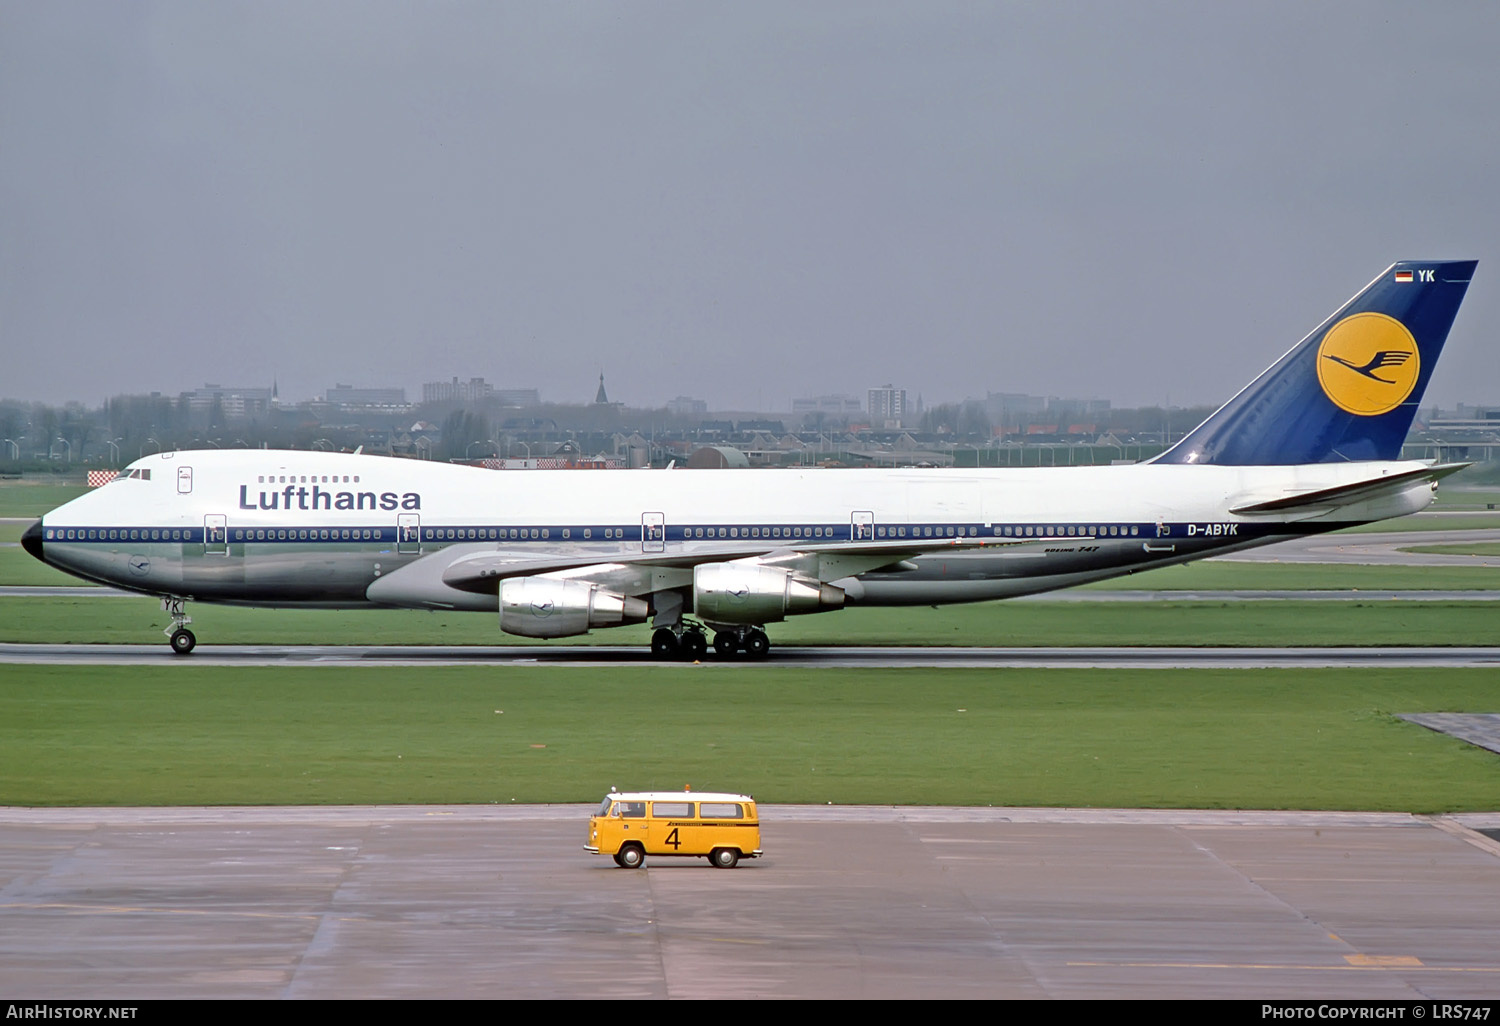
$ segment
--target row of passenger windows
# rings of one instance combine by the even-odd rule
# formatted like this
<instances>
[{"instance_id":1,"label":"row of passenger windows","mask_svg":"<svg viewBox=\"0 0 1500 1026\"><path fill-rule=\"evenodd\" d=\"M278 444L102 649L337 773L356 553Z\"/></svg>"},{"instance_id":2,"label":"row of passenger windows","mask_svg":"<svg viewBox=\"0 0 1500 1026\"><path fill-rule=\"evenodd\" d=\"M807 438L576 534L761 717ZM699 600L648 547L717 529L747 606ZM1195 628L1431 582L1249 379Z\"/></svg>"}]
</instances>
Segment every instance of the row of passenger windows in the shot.
<instances>
[{"instance_id":1,"label":"row of passenger windows","mask_svg":"<svg viewBox=\"0 0 1500 1026\"><path fill-rule=\"evenodd\" d=\"M835 538L835 527L814 527L750 527L688 528L684 529L684 536L690 538ZM843 533L847 536L848 530L844 529Z\"/></svg>"},{"instance_id":2,"label":"row of passenger windows","mask_svg":"<svg viewBox=\"0 0 1500 1026\"><path fill-rule=\"evenodd\" d=\"M382 536L380 528L327 528L323 529L236 529L232 532L234 541L301 540L379 540ZM832 527L702 527L683 529L685 539L720 538L833 538L846 536ZM48 529L45 536L49 540L123 540L190 541L200 536L194 529L58 529ZM1138 537L1138 525L1045 525L995 527L994 534L1009 537ZM499 540L551 540L550 528L425 528L422 535L426 541ZM877 527L875 536L888 539L978 536L978 527L950 526ZM604 528L597 533L606 540L624 539L625 528ZM576 535L583 540L593 540L595 529L581 528ZM560 528L559 537L564 540L574 540L574 529Z\"/></svg>"},{"instance_id":3,"label":"row of passenger windows","mask_svg":"<svg viewBox=\"0 0 1500 1026\"><path fill-rule=\"evenodd\" d=\"M550 528L428 528L423 531L424 539L430 541L455 540L502 540L549 539L553 536ZM599 535L606 539L622 539L626 536L624 528L604 528ZM593 540L595 532L593 528L581 528L576 537L586 540ZM574 531L570 528L561 528L558 536L564 540L574 540Z\"/></svg>"},{"instance_id":4,"label":"row of passenger windows","mask_svg":"<svg viewBox=\"0 0 1500 1026\"><path fill-rule=\"evenodd\" d=\"M1054 525L1034 527L1004 527L1002 531L1004 536L1026 537L1049 537L1072 536L1099 537L1138 536L1139 526L1097 525Z\"/></svg>"},{"instance_id":5,"label":"row of passenger windows","mask_svg":"<svg viewBox=\"0 0 1500 1026\"><path fill-rule=\"evenodd\" d=\"M195 529L140 529L102 528L97 529L71 528L65 529L46 529L44 538L48 540L108 540L175 541L190 541L201 536Z\"/></svg>"},{"instance_id":6,"label":"row of passenger windows","mask_svg":"<svg viewBox=\"0 0 1500 1026\"><path fill-rule=\"evenodd\" d=\"M327 475L300 475L264 475L260 475L257 483L266 484L349 483L359 483L361 478L357 475L351 476Z\"/></svg>"},{"instance_id":7,"label":"row of passenger windows","mask_svg":"<svg viewBox=\"0 0 1500 1026\"><path fill-rule=\"evenodd\" d=\"M232 533L235 541L316 540L341 541L380 540L382 536L382 529L356 528L339 528L333 529L237 529Z\"/></svg>"}]
</instances>

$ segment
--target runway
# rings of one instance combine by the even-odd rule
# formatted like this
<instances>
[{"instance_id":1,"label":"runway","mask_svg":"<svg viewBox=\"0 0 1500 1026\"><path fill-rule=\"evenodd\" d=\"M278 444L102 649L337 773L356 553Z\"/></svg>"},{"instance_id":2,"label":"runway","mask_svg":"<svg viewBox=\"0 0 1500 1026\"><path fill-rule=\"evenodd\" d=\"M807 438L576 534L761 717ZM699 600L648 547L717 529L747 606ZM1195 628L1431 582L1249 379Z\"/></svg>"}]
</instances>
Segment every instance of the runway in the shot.
<instances>
[{"instance_id":1,"label":"runway","mask_svg":"<svg viewBox=\"0 0 1500 1026\"><path fill-rule=\"evenodd\" d=\"M165 645L0 644L0 664L67 665L328 667L333 666L484 666L588 668L651 665L706 671L751 667L839 668L972 668L1217 669L1360 667L1500 667L1500 647L1338 647L1316 648L1137 647L975 647L777 646L766 660L755 662L709 658L700 663L661 662L642 646L331 646L201 645L188 657L177 656Z\"/></svg>"},{"instance_id":2,"label":"runway","mask_svg":"<svg viewBox=\"0 0 1500 1026\"><path fill-rule=\"evenodd\" d=\"M628 871L581 850L588 806L511 807L0 810L0 990L12 1000L210 998L1173 998L1281 1000L1491 1000L1500 987L1500 922L1485 896L1500 892L1500 845L1476 831L1500 827L1500 816L1091 810L762 807L765 857L722 872L699 860L648 859L646 870Z\"/></svg>"},{"instance_id":3,"label":"runway","mask_svg":"<svg viewBox=\"0 0 1500 1026\"><path fill-rule=\"evenodd\" d=\"M1500 567L1500 556L1483 556L1413 552L1404 550L1427 546L1476 543L1500 543L1500 529L1459 529L1438 531L1354 532L1311 536L1215 558L1230 561L1414 566L1477 566Z\"/></svg>"}]
</instances>

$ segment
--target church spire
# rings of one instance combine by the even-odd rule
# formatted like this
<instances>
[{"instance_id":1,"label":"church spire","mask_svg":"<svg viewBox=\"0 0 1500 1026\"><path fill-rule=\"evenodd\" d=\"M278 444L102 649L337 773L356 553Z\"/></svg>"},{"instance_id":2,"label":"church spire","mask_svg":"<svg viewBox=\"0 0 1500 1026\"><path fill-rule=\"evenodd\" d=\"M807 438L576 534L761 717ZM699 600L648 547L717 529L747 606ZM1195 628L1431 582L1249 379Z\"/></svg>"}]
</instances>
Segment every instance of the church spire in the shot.
<instances>
[{"instance_id":1,"label":"church spire","mask_svg":"<svg viewBox=\"0 0 1500 1026\"><path fill-rule=\"evenodd\" d=\"M609 401L606 393L604 381L604 374L601 372L599 379L599 387L594 401L595 405L608 405Z\"/></svg>"}]
</instances>

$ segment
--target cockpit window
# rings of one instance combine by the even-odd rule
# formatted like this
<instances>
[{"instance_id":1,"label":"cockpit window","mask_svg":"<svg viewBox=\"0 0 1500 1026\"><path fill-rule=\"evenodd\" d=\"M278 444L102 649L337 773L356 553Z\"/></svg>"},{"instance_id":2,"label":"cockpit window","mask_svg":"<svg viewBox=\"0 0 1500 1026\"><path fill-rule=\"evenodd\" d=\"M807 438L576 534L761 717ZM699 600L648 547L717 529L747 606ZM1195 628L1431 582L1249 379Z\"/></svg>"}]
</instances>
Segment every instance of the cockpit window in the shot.
<instances>
[{"instance_id":1,"label":"cockpit window","mask_svg":"<svg viewBox=\"0 0 1500 1026\"><path fill-rule=\"evenodd\" d=\"M130 479L147 480L151 480L151 470L148 468L138 468L131 471L122 478L117 477L116 480Z\"/></svg>"}]
</instances>

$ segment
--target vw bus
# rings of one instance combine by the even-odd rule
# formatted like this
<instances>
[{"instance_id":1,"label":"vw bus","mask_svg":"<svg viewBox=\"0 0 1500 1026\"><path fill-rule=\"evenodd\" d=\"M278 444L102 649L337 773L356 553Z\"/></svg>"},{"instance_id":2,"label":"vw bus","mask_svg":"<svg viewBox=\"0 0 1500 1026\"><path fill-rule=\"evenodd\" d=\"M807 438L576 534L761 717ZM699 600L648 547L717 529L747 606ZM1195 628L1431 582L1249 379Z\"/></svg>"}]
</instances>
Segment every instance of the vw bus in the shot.
<instances>
[{"instance_id":1,"label":"vw bus","mask_svg":"<svg viewBox=\"0 0 1500 1026\"><path fill-rule=\"evenodd\" d=\"M610 854L621 868L641 868L648 856L705 857L715 868L734 868L741 858L754 858L762 855L757 810L753 797L724 793L664 792L610 792L590 820L586 852Z\"/></svg>"}]
</instances>

